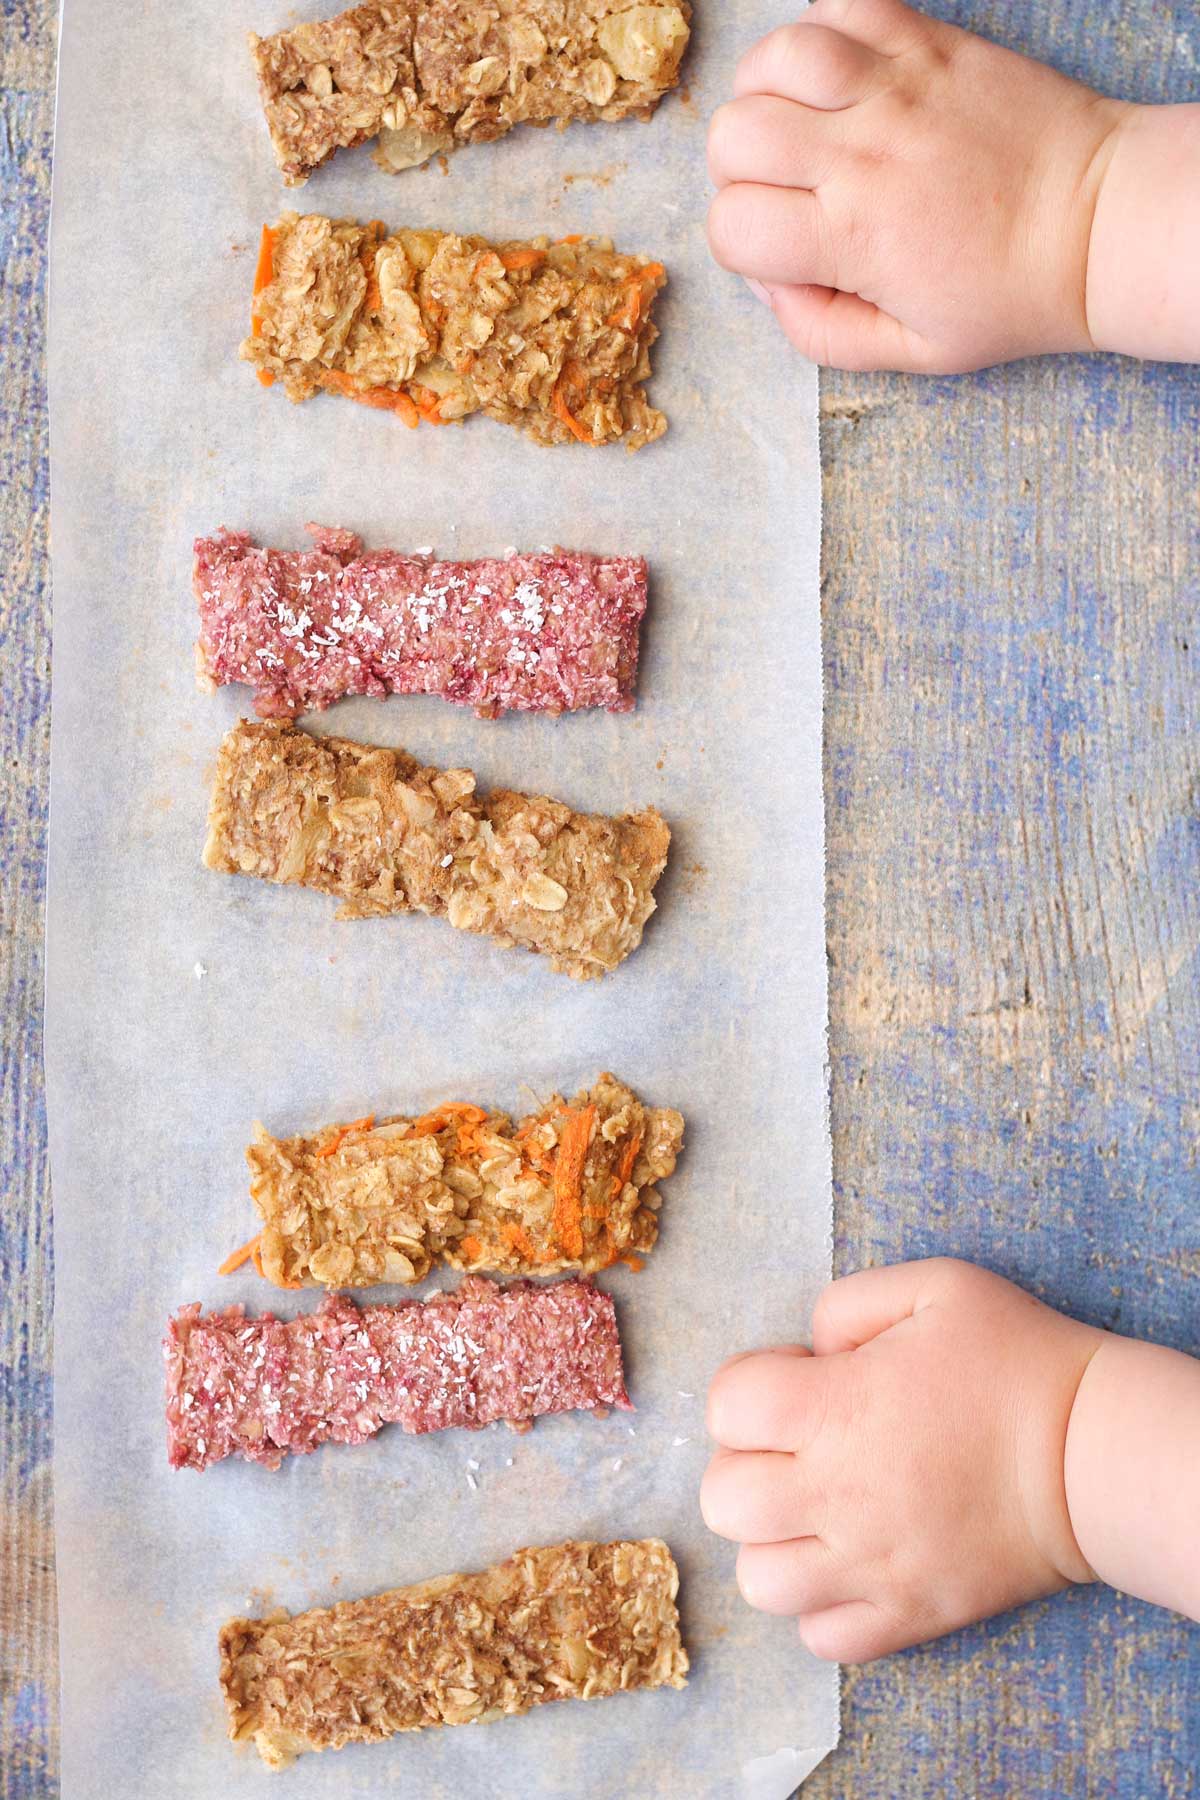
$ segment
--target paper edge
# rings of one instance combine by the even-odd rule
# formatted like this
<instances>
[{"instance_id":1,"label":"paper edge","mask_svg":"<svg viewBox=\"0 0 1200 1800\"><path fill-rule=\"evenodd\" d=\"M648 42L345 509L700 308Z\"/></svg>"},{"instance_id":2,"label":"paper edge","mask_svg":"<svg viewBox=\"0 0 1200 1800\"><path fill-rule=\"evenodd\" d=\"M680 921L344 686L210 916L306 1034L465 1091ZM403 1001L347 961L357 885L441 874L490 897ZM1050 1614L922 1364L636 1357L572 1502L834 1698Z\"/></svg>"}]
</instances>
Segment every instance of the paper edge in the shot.
<instances>
[{"instance_id":1,"label":"paper edge","mask_svg":"<svg viewBox=\"0 0 1200 1800\"><path fill-rule=\"evenodd\" d=\"M54 785L54 536L53 532L54 418L52 356L55 280L54 227L55 197L58 187L58 132L68 0L58 0L56 15L55 72L50 205L47 218L45 279L46 299L45 369L46 391L48 492L51 527L49 556L51 645L50 760L47 800L46 896L43 915L45 953L43 971L43 1066L46 1084L47 1151L51 1180L51 1223L53 1263L52 1320L57 1301L60 1265L52 1201L55 1128L49 1069L55 1058L54 1033L45 994L51 965L52 912L49 870L52 853L51 815ZM827 685L824 658L822 562L824 506L821 437L821 370L812 364L812 438L817 474L815 557L800 585L809 588L817 610L821 800L819 811L822 893L821 912L826 954L821 973L823 1024L823 1131L827 1184L827 1271L832 1279L835 1223L833 1180L828 950L827 813L824 790L824 735ZM739 1788L748 1800L793 1800L807 1780L841 1742L842 1681L840 1667L834 1667L834 1734L831 1741L799 1747L789 1745L742 1763ZM58 1700L61 1744L62 1711L67 1691L64 1668L68 1635L63 1629L63 1584L59 1576L55 1531L55 1607L58 1630L57 1661L59 1681ZM56 1336L52 1353L52 1492L57 1499L58 1463L54 1450L55 1397L59 1360ZM60 1747L57 1762L58 1782L63 1781L64 1761ZM812 0L800 0L804 11Z\"/></svg>"}]
</instances>

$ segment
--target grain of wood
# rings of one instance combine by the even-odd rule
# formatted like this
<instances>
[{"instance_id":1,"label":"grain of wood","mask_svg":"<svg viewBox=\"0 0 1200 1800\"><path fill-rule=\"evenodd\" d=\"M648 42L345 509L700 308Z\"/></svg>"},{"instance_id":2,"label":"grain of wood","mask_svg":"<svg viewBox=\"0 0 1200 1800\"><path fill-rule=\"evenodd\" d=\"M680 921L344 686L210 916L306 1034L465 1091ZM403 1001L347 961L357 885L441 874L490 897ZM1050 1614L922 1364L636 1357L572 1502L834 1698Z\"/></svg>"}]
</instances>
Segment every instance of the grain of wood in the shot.
<instances>
[{"instance_id":1,"label":"grain of wood","mask_svg":"<svg viewBox=\"0 0 1200 1800\"><path fill-rule=\"evenodd\" d=\"M1200 630L1200 373L1100 360L1032 364L959 381L833 376L824 383L828 886L837 1255L841 1268L932 1252L975 1256L1097 1323L1200 1349L1200 1175L1197 1170L1200 793L1194 735ZM0 1251L0 1797L29 1800L57 1791L49 1399L49 1211L38 1025L48 706L47 488L41 298L49 188L54 12L47 0L2 0L0 204L4 266L0 292L0 668L0 1003L3 1007ZM1080 1590L847 1677L844 1744L807 1784L806 1795L864 1800L1092 1800L1092 1796L1190 1796L1200 1791L1200 1632L1111 1593ZM1200 22L1193 8L1160 0L967 0L938 10L1134 99L1200 95Z\"/></svg>"},{"instance_id":2,"label":"grain of wood","mask_svg":"<svg viewBox=\"0 0 1200 1800\"><path fill-rule=\"evenodd\" d=\"M21 1800L56 1790L56 1650L52 1534L50 1375L50 1217L41 1070L42 914L49 734L48 468L42 349L44 330L43 286L53 115L54 46L52 9L33 0L15 5L5 3L0 41L0 508L0 664L4 689L0 710L0 1220L0 1795Z\"/></svg>"}]
</instances>

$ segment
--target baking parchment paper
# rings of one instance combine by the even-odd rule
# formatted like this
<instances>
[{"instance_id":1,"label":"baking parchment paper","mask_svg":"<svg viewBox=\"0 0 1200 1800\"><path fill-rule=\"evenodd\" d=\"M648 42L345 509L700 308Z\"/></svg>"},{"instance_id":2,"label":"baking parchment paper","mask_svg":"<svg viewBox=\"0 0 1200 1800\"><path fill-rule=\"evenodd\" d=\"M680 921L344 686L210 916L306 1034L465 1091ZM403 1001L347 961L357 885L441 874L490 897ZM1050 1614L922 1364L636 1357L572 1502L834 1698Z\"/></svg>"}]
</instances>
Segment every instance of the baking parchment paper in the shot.
<instances>
[{"instance_id":1,"label":"baking parchment paper","mask_svg":"<svg viewBox=\"0 0 1200 1800\"><path fill-rule=\"evenodd\" d=\"M804 1655L790 1623L753 1615L736 1595L732 1549L706 1533L697 1510L706 1381L729 1352L802 1335L829 1264L830 1180L826 1106L816 383L742 285L713 266L705 248L704 118L728 89L736 53L781 16L755 0L699 4L685 87L648 123L517 134L424 171L388 178L361 152L340 155L297 196L281 188L259 113L243 33L318 14L216 0L68 0L62 37L51 273L54 637L48 1057L56 1231L56 1500L63 1673L62 1768L66 1800L248 1796L610 1796L787 1794L836 1740L836 1675ZM418 918L338 924L324 897L211 875L199 863L215 748L249 698L237 689L206 699L193 686L190 540L223 524L297 546L307 519L359 529L370 543L474 555L552 543L649 556L654 578L637 713L487 722L438 701L354 702L323 716L314 728L410 748L422 758L604 812L657 803L675 828L670 866L642 950L603 983L575 985L537 960ZM226 1463L200 1477L166 1468L159 1342L168 1313L191 1299L289 1311L317 1303L215 1268L254 1228L242 1155L255 1116L278 1132L460 1096L514 1108L608 1069L688 1117L688 1149L664 1193L662 1241L642 1273L612 1273L637 1413L412 1440L393 1428L359 1449L328 1448L274 1473ZM669 267L652 392L671 420L669 437L641 453L538 448L491 421L409 434L395 419L328 397L294 408L238 361L260 224L288 206L506 236L601 232ZM215 1632L225 1617L268 1605L299 1609L491 1561L530 1541L662 1534L677 1553L693 1675L687 1692L639 1695L306 1759L281 1778L226 1743Z\"/></svg>"}]
</instances>

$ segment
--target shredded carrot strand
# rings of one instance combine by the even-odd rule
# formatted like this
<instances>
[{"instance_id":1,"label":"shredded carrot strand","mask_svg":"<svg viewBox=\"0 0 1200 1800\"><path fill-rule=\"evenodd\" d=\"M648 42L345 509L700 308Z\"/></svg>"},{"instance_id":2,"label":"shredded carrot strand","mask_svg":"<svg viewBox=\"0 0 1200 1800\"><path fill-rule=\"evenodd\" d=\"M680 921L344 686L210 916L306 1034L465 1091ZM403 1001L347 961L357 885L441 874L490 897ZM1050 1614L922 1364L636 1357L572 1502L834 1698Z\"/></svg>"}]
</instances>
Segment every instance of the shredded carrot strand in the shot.
<instances>
[{"instance_id":1,"label":"shredded carrot strand","mask_svg":"<svg viewBox=\"0 0 1200 1800\"><path fill-rule=\"evenodd\" d=\"M627 279L625 298L606 321L610 325L631 332L636 329L648 297L647 286L652 287L666 273L662 264L654 262L642 267Z\"/></svg>"},{"instance_id":2,"label":"shredded carrot strand","mask_svg":"<svg viewBox=\"0 0 1200 1800\"><path fill-rule=\"evenodd\" d=\"M548 1153L540 1142L535 1142L533 1134L543 1121L539 1120L534 1123L525 1125L514 1136L513 1141L517 1148L526 1167L533 1173L545 1179L553 1179L553 1163L547 1160Z\"/></svg>"},{"instance_id":3,"label":"shredded carrot strand","mask_svg":"<svg viewBox=\"0 0 1200 1800\"><path fill-rule=\"evenodd\" d=\"M253 287L253 295L256 299L273 280L273 262L275 231L271 226L263 225ZM261 319L256 308L252 306L251 319L251 332L253 337L261 336ZM276 378L273 372L261 368L257 373L257 378L262 385L269 387L274 384Z\"/></svg>"},{"instance_id":4,"label":"shredded carrot strand","mask_svg":"<svg viewBox=\"0 0 1200 1800\"><path fill-rule=\"evenodd\" d=\"M419 385L413 389L413 399L420 415L432 424L441 425L447 423L440 415L441 396L432 390Z\"/></svg>"},{"instance_id":5,"label":"shredded carrot strand","mask_svg":"<svg viewBox=\"0 0 1200 1800\"><path fill-rule=\"evenodd\" d=\"M636 1132L627 1142L617 1165L616 1172L622 1186L629 1182L636 1159L642 1145L643 1138L641 1132Z\"/></svg>"},{"instance_id":6,"label":"shredded carrot strand","mask_svg":"<svg viewBox=\"0 0 1200 1800\"><path fill-rule=\"evenodd\" d=\"M638 1131L626 1142L611 1179L611 1192L613 1200L617 1199L631 1178L633 1167L642 1143L642 1134Z\"/></svg>"},{"instance_id":7,"label":"shredded carrot strand","mask_svg":"<svg viewBox=\"0 0 1200 1800\"><path fill-rule=\"evenodd\" d=\"M219 1276L226 1276L234 1272L248 1261L257 1258L260 1234L256 1234L252 1239L229 1255L219 1266L217 1272Z\"/></svg>"},{"instance_id":8,"label":"shredded carrot strand","mask_svg":"<svg viewBox=\"0 0 1200 1800\"><path fill-rule=\"evenodd\" d=\"M394 404L393 409L407 427L414 430L418 427L420 415L410 396L404 393L397 393Z\"/></svg>"},{"instance_id":9,"label":"shredded carrot strand","mask_svg":"<svg viewBox=\"0 0 1200 1800\"><path fill-rule=\"evenodd\" d=\"M253 1241L253 1246L251 1254L253 1265L259 1277L265 1279L265 1272L262 1260L261 1251L260 1237L256 1237Z\"/></svg>"},{"instance_id":10,"label":"shredded carrot strand","mask_svg":"<svg viewBox=\"0 0 1200 1800\"><path fill-rule=\"evenodd\" d=\"M500 259L506 271L512 272L523 269L530 269L539 265L545 258L546 252L533 247L524 247L512 250L504 250L500 252Z\"/></svg>"},{"instance_id":11,"label":"shredded carrot strand","mask_svg":"<svg viewBox=\"0 0 1200 1800\"><path fill-rule=\"evenodd\" d=\"M597 441L590 432L574 415L570 409L564 391L564 385L568 380L574 365L567 365L553 391L552 400L552 408L555 414L577 440L585 444L594 445ZM572 382L577 378L577 372Z\"/></svg>"},{"instance_id":12,"label":"shredded carrot strand","mask_svg":"<svg viewBox=\"0 0 1200 1800\"><path fill-rule=\"evenodd\" d=\"M363 1130L370 1130L374 1123L375 1115L371 1114L337 1127L334 1136L324 1145L314 1153L317 1159L325 1159L333 1156L352 1132Z\"/></svg>"},{"instance_id":13,"label":"shredded carrot strand","mask_svg":"<svg viewBox=\"0 0 1200 1800\"><path fill-rule=\"evenodd\" d=\"M568 1111L565 1124L560 1134L554 1169L554 1224L557 1241L568 1256L578 1259L583 1251L581 1196L586 1156L597 1114L596 1106L590 1104L577 1111Z\"/></svg>"},{"instance_id":14,"label":"shredded carrot strand","mask_svg":"<svg viewBox=\"0 0 1200 1800\"><path fill-rule=\"evenodd\" d=\"M555 243L563 245L572 245L577 244L583 241L582 234L574 233L559 238Z\"/></svg>"},{"instance_id":15,"label":"shredded carrot strand","mask_svg":"<svg viewBox=\"0 0 1200 1800\"><path fill-rule=\"evenodd\" d=\"M273 259L276 234L274 228L264 224L261 235L259 253L254 278L253 293L256 298L273 280Z\"/></svg>"},{"instance_id":16,"label":"shredded carrot strand","mask_svg":"<svg viewBox=\"0 0 1200 1800\"><path fill-rule=\"evenodd\" d=\"M608 326L617 327L628 332L633 332L636 328L640 317L642 305L642 290L636 277L628 284L624 300L606 320Z\"/></svg>"},{"instance_id":17,"label":"shredded carrot strand","mask_svg":"<svg viewBox=\"0 0 1200 1800\"><path fill-rule=\"evenodd\" d=\"M629 1267L632 1271L637 1272L641 1271L645 1266L643 1258L631 1253L618 1259Z\"/></svg>"},{"instance_id":18,"label":"shredded carrot strand","mask_svg":"<svg viewBox=\"0 0 1200 1800\"><path fill-rule=\"evenodd\" d=\"M416 428L419 422L418 409L410 397L403 392L385 387L363 387L344 371L322 370L315 376L320 385L357 402L373 408L395 412L409 428Z\"/></svg>"},{"instance_id":19,"label":"shredded carrot strand","mask_svg":"<svg viewBox=\"0 0 1200 1800\"><path fill-rule=\"evenodd\" d=\"M537 1253L532 1242L524 1228L515 1222L505 1222L501 1227L501 1234L513 1249L529 1261L537 1260Z\"/></svg>"},{"instance_id":20,"label":"shredded carrot strand","mask_svg":"<svg viewBox=\"0 0 1200 1800\"><path fill-rule=\"evenodd\" d=\"M415 1120L412 1127L413 1136L432 1135L459 1121L468 1125L478 1125L486 1122L488 1115L484 1109L468 1103L447 1102Z\"/></svg>"},{"instance_id":21,"label":"shredded carrot strand","mask_svg":"<svg viewBox=\"0 0 1200 1800\"><path fill-rule=\"evenodd\" d=\"M472 1261L478 1260L482 1253L482 1243L473 1236L464 1236L460 1242L461 1251Z\"/></svg>"}]
</instances>

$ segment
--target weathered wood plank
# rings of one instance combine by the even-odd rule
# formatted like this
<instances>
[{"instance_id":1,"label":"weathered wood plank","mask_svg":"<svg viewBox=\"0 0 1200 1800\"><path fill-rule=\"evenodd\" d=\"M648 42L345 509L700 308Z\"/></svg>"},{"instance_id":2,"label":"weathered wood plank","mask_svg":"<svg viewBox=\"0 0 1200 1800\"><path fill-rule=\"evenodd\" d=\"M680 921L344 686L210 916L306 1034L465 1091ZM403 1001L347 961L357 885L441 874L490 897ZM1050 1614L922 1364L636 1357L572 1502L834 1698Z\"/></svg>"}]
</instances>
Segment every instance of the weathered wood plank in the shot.
<instances>
[{"instance_id":1,"label":"weathered wood plank","mask_svg":"<svg viewBox=\"0 0 1200 1800\"><path fill-rule=\"evenodd\" d=\"M836 1248L840 1268L943 1252L980 1259L1097 1324L1200 1351L1200 1179L1195 1168L1200 1045L1196 709L1200 621L1200 372L1103 359L1062 359L949 382L835 375L824 378L826 740ZM818 1797L1190 1795L1200 1790L1200 1631L1178 1619L1106 1592L1079 1591L846 1677L844 1746L805 1789ZM1131 98L1178 99L1200 95L1200 22L1194 9L1104 0L1052 7L1021 0L936 9Z\"/></svg>"},{"instance_id":2,"label":"weathered wood plank","mask_svg":"<svg viewBox=\"0 0 1200 1800\"><path fill-rule=\"evenodd\" d=\"M1200 1350L1200 1183L1195 1164L1200 1035L1194 662L1200 643L1200 375L1108 362L1019 367L958 384L840 377L825 382L827 783L836 1248L840 1268L934 1253L970 1256L1022 1281L1048 1299L1105 1326ZM1200 1631L1111 1594L1079 1592L847 1677L845 1744L810 1791L855 1796L1191 1794L1200 1768Z\"/></svg>"},{"instance_id":3,"label":"weathered wood plank","mask_svg":"<svg viewBox=\"0 0 1200 1800\"><path fill-rule=\"evenodd\" d=\"M43 366L45 244L48 219L54 76L53 10L41 0L5 0L0 46L0 421L0 626L0 1045L0 1794L22 1800L51 1793L56 1785L56 1628L52 1536L50 1369L51 1333L50 1215L41 1072L42 914L49 734L48 468Z\"/></svg>"}]
</instances>

